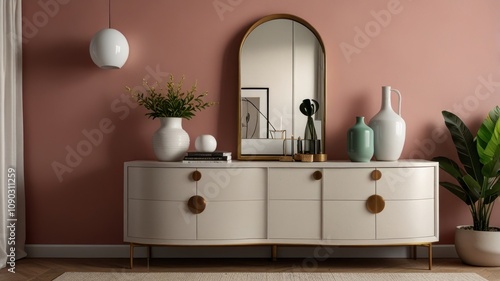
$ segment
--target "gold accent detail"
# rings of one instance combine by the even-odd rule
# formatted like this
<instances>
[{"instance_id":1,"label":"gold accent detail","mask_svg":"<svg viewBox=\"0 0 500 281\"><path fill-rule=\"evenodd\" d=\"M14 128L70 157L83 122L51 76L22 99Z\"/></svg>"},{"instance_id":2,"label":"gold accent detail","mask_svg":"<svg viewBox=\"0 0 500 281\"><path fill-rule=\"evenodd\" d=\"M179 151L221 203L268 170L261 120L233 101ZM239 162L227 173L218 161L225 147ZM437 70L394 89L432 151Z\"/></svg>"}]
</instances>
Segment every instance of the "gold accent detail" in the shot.
<instances>
[{"instance_id":1,"label":"gold accent detail","mask_svg":"<svg viewBox=\"0 0 500 281\"><path fill-rule=\"evenodd\" d=\"M272 257L272 261L276 261L277 259L277 247L279 246L275 245L272 245L272 254L271 252Z\"/></svg>"},{"instance_id":2,"label":"gold accent detail","mask_svg":"<svg viewBox=\"0 0 500 281\"><path fill-rule=\"evenodd\" d=\"M204 198L200 196L196 195L194 196L192 196L188 201L188 207L190 211L194 214L199 214L203 212L205 210L206 206L206 202Z\"/></svg>"},{"instance_id":3,"label":"gold accent detail","mask_svg":"<svg viewBox=\"0 0 500 281\"><path fill-rule=\"evenodd\" d=\"M385 203L384 198L378 195L372 195L367 199L366 204L367 210L374 214L376 214L382 212L385 207Z\"/></svg>"},{"instance_id":4,"label":"gold accent detail","mask_svg":"<svg viewBox=\"0 0 500 281\"><path fill-rule=\"evenodd\" d=\"M130 250L129 254L130 260L130 269L133 269L133 265L134 251L134 243L130 243Z\"/></svg>"},{"instance_id":5,"label":"gold accent detail","mask_svg":"<svg viewBox=\"0 0 500 281\"><path fill-rule=\"evenodd\" d=\"M306 162L313 162L313 154L301 154L301 160L299 161Z\"/></svg>"},{"instance_id":6,"label":"gold accent detail","mask_svg":"<svg viewBox=\"0 0 500 281\"><path fill-rule=\"evenodd\" d=\"M315 171L312 176L314 176L312 177L316 180L321 180L322 178L322 172L320 171Z\"/></svg>"},{"instance_id":7,"label":"gold accent detail","mask_svg":"<svg viewBox=\"0 0 500 281\"><path fill-rule=\"evenodd\" d=\"M325 162L327 159L327 154L314 154L313 157L313 161L316 162Z\"/></svg>"},{"instance_id":8,"label":"gold accent detail","mask_svg":"<svg viewBox=\"0 0 500 281\"><path fill-rule=\"evenodd\" d=\"M279 160L279 161L284 162L292 162L295 160L291 157L293 156L281 156Z\"/></svg>"},{"instance_id":9,"label":"gold accent detail","mask_svg":"<svg viewBox=\"0 0 500 281\"><path fill-rule=\"evenodd\" d=\"M200 171L194 171L192 174L192 179L195 181L199 181L201 179L202 175Z\"/></svg>"},{"instance_id":10,"label":"gold accent detail","mask_svg":"<svg viewBox=\"0 0 500 281\"><path fill-rule=\"evenodd\" d=\"M372 179L376 181L381 179L382 175L381 171L379 170L373 170L371 174Z\"/></svg>"}]
</instances>

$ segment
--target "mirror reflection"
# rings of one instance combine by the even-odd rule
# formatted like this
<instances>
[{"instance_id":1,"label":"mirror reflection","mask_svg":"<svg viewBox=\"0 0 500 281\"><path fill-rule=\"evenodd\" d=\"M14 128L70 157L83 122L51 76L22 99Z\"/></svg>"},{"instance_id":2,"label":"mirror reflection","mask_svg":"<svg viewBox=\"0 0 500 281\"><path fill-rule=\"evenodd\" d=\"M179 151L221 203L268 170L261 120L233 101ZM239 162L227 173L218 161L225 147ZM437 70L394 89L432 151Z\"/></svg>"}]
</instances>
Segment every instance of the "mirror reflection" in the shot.
<instances>
[{"instance_id":1,"label":"mirror reflection","mask_svg":"<svg viewBox=\"0 0 500 281\"><path fill-rule=\"evenodd\" d=\"M308 117L301 113L299 107L304 100L313 100L320 104L312 117L318 140L323 138L324 127L325 85L325 57L323 45L319 37L312 27L300 18L289 15L273 15L261 19L250 28L242 42L240 50L240 73L239 136L238 159L277 159L285 153L291 154L292 147L290 139L304 138L308 121ZM318 152L323 150L324 142L322 144Z\"/></svg>"}]
</instances>

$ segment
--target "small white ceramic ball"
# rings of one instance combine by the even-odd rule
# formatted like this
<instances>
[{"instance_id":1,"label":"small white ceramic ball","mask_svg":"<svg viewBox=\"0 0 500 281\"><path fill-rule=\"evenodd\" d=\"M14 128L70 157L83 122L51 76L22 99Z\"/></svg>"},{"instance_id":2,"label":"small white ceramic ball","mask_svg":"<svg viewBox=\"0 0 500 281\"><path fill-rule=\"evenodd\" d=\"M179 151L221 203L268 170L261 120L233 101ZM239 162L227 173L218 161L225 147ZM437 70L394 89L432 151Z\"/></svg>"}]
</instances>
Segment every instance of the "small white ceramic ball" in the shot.
<instances>
[{"instance_id":1,"label":"small white ceramic ball","mask_svg":"<svg viewBox=\"0 0 500 281\"><path fill-rule=\"evenodd\" d=\"M215 151L217 146L217 142L215 138L211 135L205 134L206 135L201 135L197 137L195 141L195 145L196 151L203 152L211 152Z\"/></svg>"}]
</instances>

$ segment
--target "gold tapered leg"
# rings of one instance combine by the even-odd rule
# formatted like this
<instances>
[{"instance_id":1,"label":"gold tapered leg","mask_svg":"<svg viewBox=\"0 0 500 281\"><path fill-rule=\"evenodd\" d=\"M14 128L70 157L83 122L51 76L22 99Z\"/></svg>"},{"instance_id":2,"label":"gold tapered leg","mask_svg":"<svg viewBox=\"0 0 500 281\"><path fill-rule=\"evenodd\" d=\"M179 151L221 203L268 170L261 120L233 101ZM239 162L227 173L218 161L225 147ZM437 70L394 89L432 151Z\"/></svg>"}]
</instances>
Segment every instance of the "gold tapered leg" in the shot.
<instances>
[{"instance_id":1,"label":"gold tapered leg","mask_svg":"<svg viewBox=\"0 0 500 281\"><path fill-rule=\"evenodd\" d=\"M150 260L151 256L151 246L148 245L147 248L147 268L149 269Z\"/></svg>"},{"instance_id":2,"label":"gold tapered leg","mask_svg":"<svg viewBox=\"0 0 500 281\"><path fill-rule=\"evenodd\" d=\"M417 258L417 245L413 245L409 247L411 247L411 256L415 261Z\"/></svg>"},{"instance_id":3,"label":"gold tapered leg","mask_svg":"<svg viewBox=\"0 0 500 281\"><path fill-rule=\"evenodd\" d=\"M429 270L432 270L432 260L433 256L432 258L433 253L432 248L432 244L431 242L428 246L428 250L429 266Z\"/></svg>"},{"instance_id":4,"label":"gold tapered leg","mask_svg":"<svg viewBox=\"0 0 500 281\"><path fill-rule=\"evenodd\" d=\"M272 248L272 260L275 261L277 260L277 245L273 245Z\"/></svg>"},{"instance_id":5,"label":"gold tapered leg","mask_svg":"<svg viewBox=\"0 0 500 281\"><path fill-rule=\"evenodd\" d=\"M133 269L133 265L134 249L134 244L132 243L130 243L130 269Z\"/></svg>"}]
</instances>

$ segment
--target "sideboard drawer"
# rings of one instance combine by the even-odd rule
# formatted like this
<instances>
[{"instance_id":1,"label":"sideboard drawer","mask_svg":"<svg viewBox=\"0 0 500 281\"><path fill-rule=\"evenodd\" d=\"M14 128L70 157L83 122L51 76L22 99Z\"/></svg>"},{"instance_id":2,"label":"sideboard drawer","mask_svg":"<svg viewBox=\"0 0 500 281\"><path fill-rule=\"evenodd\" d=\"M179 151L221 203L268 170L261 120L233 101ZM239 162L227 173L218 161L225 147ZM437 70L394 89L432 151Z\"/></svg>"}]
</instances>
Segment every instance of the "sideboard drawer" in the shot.
<instances>
[{"instance_id":1,"label":"sideboard drawer","mask_svg":"<svg viewBox=\"0 0 500 281\"><path fill-rule=\"evenodd\" d=\"M437 231L434 219L435 210L433 199L426 199L424 200L392 201L385 201L385 209L377 215L377 239L398 239L437 236Z\"/></svg>"},{"instance_id":2,"label":"sideboard drawer","mask_svg":"<svg viewBox=\"0 0 500 281\"><path fill-rule=\"evenodd\" d=\"M196 216L189 212L185 203L186 202L145 200L128 199L127 222L127 236L148 239L196 239Z\"/></svg>"},{"instance_id":3,"label":"sideboard drawer","mask_svg":"<svg viewBox=\"0 0 500 281\"><path fill-rule=\"evenodd\" d=\"M321 201L281 200L272 200L269 204L269 238L274 239L321 239Z\"/></svg>"},{"instance_id":4,"label":"sideboard drawer","mask_svg":"<svg viewBox=\"0 0 500 281\"><path fill-rule=\"evenodd\" d=\"M267 184L266 169L256 168L239 168L231 169L223 168L219 169L213 168L211 169L198 169L201 175L201 179L197 182L197 194L203 197L209 201L240 200L266 200Z\"/></svg>"},{"instance_id":5,"label":"sideboard drawer","mask_svg":"<svg viewBox=\"0 0 500 281\"><path fill-rule=\"evenodd\" d=\"M367 211L365 201L326 201L324 204L324 221L323 223L324 239L328 240L347 239L351 240L364 239L375 239L376 221L375 216L371 213Z\"/></svg>"},{"instance_id":6,"label":"sideboard drawer","mask_svg":"<svg viewBox=\"0 0 500 281\"><path fill-rule=\"evenodd\" d=\"M324 193L323 198L326 200L364 200L375 193L375 180L372 179L371 174L376 169L370 168L347 168L343 169L324 169Z\"/></svg>"},{"instance_id":7,"label":"sideboard drawer","mask_svg":"<svg viewBox=\"0 0 500 281\"><path fill-rule=\"evenodd\" d=\"M321 187L322 179L315 179L313 175L316 172L320 172L322 178L322 169L289 169L273 168L269 170L269 199L284 199L319 200L321 197Z\"/></svg>"},{"instance_id":8,"label":"sideboard drawer","mask_svg":"<svg viewBox=\"0 0 500 281\"><path fill-rule=\"evenodd\" d=\"M260 201L244 201L218 202L208 202L204 211L197 215L198 223L198 239L266 239L266 202L262 200Z\"/></svg>"},{"instance_id":9,"label":"sideboard drawer","mask_svg":"<svg viewBox=\"0 0 500 281\"><path fill-rule=\"evenodd\" d=\"M162 200L187 200L191 196L196 194L196 183L192 180L191 175L194 169L190 168L171 168L173 169L155 168L128 167L128 176L127 180L128 188L128 198L139 199Z\"/></svg>"},{"instance_id":10,"label":"sideboard drawer","mask_svg":"<svg viewBox=\"0 0 500 281\"><path fill-rule=\"evenodd\" d=\"M381 178L376 183L377 189L377 193L385 199L387 200L424 199L429 199L434 198L435 174L435 167L413 167L411 168L380 168Z\"/></svg>"}]
</instances>

